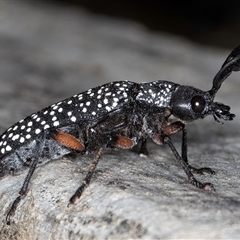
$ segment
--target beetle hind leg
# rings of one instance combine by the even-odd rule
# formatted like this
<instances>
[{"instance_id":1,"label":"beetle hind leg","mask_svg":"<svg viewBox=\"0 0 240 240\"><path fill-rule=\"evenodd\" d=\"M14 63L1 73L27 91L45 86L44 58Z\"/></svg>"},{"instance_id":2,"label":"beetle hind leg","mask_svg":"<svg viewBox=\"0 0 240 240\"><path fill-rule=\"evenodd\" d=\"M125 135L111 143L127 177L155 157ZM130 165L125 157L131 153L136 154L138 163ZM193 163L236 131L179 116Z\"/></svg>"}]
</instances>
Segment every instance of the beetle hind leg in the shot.
<instances>
[{"instance_id":1,"label":"beetle hind leg","mask_svg":"<svg viewBox=\"0 0 240 240\"><path fill-rule=\"evenodd\" d=\"M12 204L10 209L6 217L6 221L9 226L10 226L12 217L14 216L19 203L20 203L21 199L22 199L27 195L28 189L29 184L32 176L36 168L42 151L45 144L45 135L43 136L37 140L36 139L36 144L35 148L36 152L32 158L29 168L30 167L21 189L19 192L19 196L16 198Z\"/></svg>"}]
</instances>

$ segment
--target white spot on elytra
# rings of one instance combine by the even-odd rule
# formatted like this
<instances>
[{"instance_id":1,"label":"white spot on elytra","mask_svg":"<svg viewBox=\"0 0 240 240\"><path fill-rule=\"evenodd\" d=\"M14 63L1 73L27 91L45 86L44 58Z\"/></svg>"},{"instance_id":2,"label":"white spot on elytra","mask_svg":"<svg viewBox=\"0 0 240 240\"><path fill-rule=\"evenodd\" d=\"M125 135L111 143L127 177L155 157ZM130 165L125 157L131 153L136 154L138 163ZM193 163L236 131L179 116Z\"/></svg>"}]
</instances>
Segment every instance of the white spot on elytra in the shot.
<instances>
[{"instance_id":1,"label":"white spot on elytra","mask_svg":"<svg viewBox=\"0 0 240 240\"><path fill-rule=\"evenodd\" d=\"M63 110L63 108L59 108L58 111L58 112L62 112Z\"/></svg>"},{"instance_id":2,"label":"white spot on elytra","mask_svg":"<svg viewBox=\"0 0 240 240\"><path fill-rule=\"evenodd\" d=\"M53 124L54 127L55 125L55 127L59 125L59 121L55 121Z\"/></svg>"},{"instance_id":3,"label":"white spot on elytra","mask_svg":"<svg viewBox=\"0 0 240 240\"><path fill-rule=\"evenodd\" d=\"M52 119L52 121L56 121L57 119L57 117L55 115Z\"/></svg>"},{"instance_id":4,"label":"white spot on elytra","mask_svg":"<svg viewBox=\"0 0 240 240\"><path fill-rule=\"evenodd\" d=\"M30 132L31 130L31 128L29 128L25 131Z\"/></svg>"},{"instance_id":5,"label":"white spot on elytra","mask_svg":"<svg viewBox=\"0 0 240 240\"><path fill-rule=\"evenodd\" d=\"M103 104L107 104L108 103L108 99L106 97L103 102L105 103Z\"/></svg>"},{"instance_id":6,"label":"white spot on elytra","mask_svg":"<svg viewBox=\"0 0 240 240\"><path fill-rule=\"evenodd\" d=\"M76 118L77 117L73 116L71 117L71 121L76 122Z\"/></svg>"},{"instance_id":7,"label":"white spot on elytra","mask_svg":"<svg viewBox=\"0 0 240 240\"><path fill-rule=\"evenodd\" d=\"M30 133L29 135L28 133L26 136L26 139L30 139L31 137Z\"/></svg>"},{"instance_id":8,"label":"white spot on elytra","mask_svg":"<svg viewBox=\"0 0 240 240\"><path fill-rule=\"evenodd\" d=\"M90 105L90 101L89 101L85 103L87 104L85 105L89 106Z\"/></svg>"},{"instance_id":9,"label":"white spot on elytra","mask_svg":"<svg viewBox=\"0 0 240 240\"><path fill-rule=\"evenodd\" d=\"M42 131L40 129L36 129L35 132L37 134L38 134Z\"/></svg>"},{"instance_id":10,"label":"white spot on elytra","mask_svg":"<svg viewBox=\"0 0 240 240\"><path fill-rule=\"evenodd\" d=\"M96 112L92 112L92 115L96 115Z\"/></svg>"},{"instance_id":11,"label":"white spot on elytra","mask_svg":"<svg viewBox=\"0 0 240 240\"><path fill-rule=\"evenodd\" d=\"M6 146L6 151L11 151L13 149L9 146L10 145Z\"/></svg>"},{"instance_id":12,"label":"white spot on elytra","mask_svg":"<svg viewBox=\"0 0 240 240\"><path fill-rule=\"evenodd\" d=\"M54 115L55 113L55 111L51 111L50 114L50 115Z\"/></svg>"},{"instance_id":13,"label":"white spot on elytra","mask_svg":"<svg viewBox=\"0 0 240 240\"><path fill-rule=\"evenodd\" d=\"M69 116L73 115L72 114L72 112L70 111L66 114Z\"/></svg>"},{"instance_id":14,"label":"white spot on elytra","mask_svg":"<svg viewBox=\"0 0 240 240\"><path fill-rule=\"evenodd\" d=\"M34 123L30 121L27 125L30 126L34 125L32 124Z\"/></svg>"},{"instance_id":15,"label":"white spot on elytra","mask_svg":"<svg viewBox=\"0 0 240 240\"><path fill-rule=\"evenodd\" d=\"M112 109L108 106L106 106L106 110L109 111Z\"/></svg>"},{"instance_id":16,"label":"white spot on elytra","mask_svg":"<svg viewBox=\"0 0 240 240\"><path fill-rule=\"evenodd\" d=\"M87 112L87 108L83 108L82 112Z\"/></svg>"},{"instance_id":17,"label":"white spot on elytra","mask_svg":"<svg viewBox=\"0 0 240 240\"><path fill-rule=\"evenodd\" d=\"M25 125L22 125L21 128L21 130L25 129Z\"/></svg>"},{"instance_id":18,"label":"white spot on elytra","mask_svg":"<svg viewBox=\"0 0 240 240\"><path fill-rule=\"evenodd\" d=\"M47 125L44 126L44 129L47 129L51 127L47 124Z\"/></svg>"},{"instance_id":19,"label":"white spot on elytra","mask_svg":"<svg viewBox=\"0 0 240 240\"><path fill-rule=\"evenodd\" d=\"M23 143L25 140L22 136L19 141L21 142L19 143Z\"/></svg>"},{"instance_id":20,"label":"white spot on elytra","mask_svg":"<svg viewBox=\"0 0 240 240\"><path fill-rule=\"evenodd\" d=\"M116 107L118 105L115 101L112 105L114 107Z\"/></svg>"},{"instance_id":21,"label":"white spot on elytra","mask_svg":"<svg viewBox=\"0 0 240 240\"><path fill-rule=\"evenodd\" d=\"M15 134L17 135L13 136L12 140L15 141L16 140L21 136L19 134Z\"/></svg>"}]
</instances>

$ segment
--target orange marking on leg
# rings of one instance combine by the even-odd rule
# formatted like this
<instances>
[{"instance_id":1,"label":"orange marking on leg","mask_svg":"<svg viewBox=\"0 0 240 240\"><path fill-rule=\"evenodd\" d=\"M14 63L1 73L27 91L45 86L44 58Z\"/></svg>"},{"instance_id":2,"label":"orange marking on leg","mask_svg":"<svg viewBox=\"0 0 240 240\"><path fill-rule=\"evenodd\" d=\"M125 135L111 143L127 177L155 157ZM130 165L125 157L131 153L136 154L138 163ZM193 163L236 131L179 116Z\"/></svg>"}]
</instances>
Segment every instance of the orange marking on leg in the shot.
<instances>
[{"instance_id":1,"label":"orange marking on leg","mask_svg":"<svg viewBox=\"0 0 240 240\"><path fill-rule=\"evenodd\" d=\"M118 136L118 138L116 142L115 146L119 148L126 149L132 148L134 145L133 139L132 141L130 138L123 136Z\"/></svg>"},{"instance_id":2,"label":"orange marking on leg","mask_svg":"<svg viewBox=\"0 0 240 240\"><path fill-rule=\"evenodd\" d=\"M176 123L173 123L167 126L163 129L163 131L166 136L170 136L180 131L181 129L182 131L182 125L179 125L179 122L174 122Z\"/></svg>"},{"instance_id":3,"label":"orange marking on leg","mask_svg":"<svg viewBox=\"0 0 240 240\"><path fill-rule=\"evenodd\" d=\"M74 150L82 151L86 148L85 147L81 141L73 136L69 134L59 131L58 130L54 137L55 140L60 144L66 147L70 148Z\"/></svg>"}]
</instances>

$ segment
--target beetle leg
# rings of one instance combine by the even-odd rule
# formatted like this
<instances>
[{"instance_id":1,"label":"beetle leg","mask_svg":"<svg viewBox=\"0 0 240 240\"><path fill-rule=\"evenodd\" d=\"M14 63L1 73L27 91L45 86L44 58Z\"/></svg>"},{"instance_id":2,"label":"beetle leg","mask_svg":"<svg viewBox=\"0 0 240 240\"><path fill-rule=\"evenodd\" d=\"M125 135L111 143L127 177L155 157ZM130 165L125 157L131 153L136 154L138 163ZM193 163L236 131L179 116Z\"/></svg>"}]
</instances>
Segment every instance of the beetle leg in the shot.
<instances>
[{"instance_id":1,"label":"beetle leg","mask_svg":"<svg viewBox=\"0 0 240 240\"><path fill-rule=\"evenodd\" d=\"M202 183L196 180L193 175L189 166L178 153L171 140L170 137L166 136L164 139L164 143L168 144L168 145L172 151L178 161L182 167L186 174L190 183L195 186L201 189L208 191L215 191L213 185L210 183Z\"/></svg>"},{"instance_id":2,"label":"beetle leg","mask_svg":"<svg viewBox=\"0 0 240 240\"><path fill-rule=\"evenodd\" d=\"M214 174L215 174L215 170L214 172L211 168L203 167L205 168L197 168L193 167L188 163L187 150L187 131L185 127L186 126L183 126L182 131L182 158L188 165L192 173L198 174L202 174L201 175L205 173Z\"/></svg>"},{"instance_id":3,"label":"beetle leg","mask_svg":"<svg viewBox=\"0 0 240 240\"><path fill-rule=\"evenodd\" d=\"M184 161L189 167L192 173L199 174L209 173L210 174L215 174L215 170L214 172L211 168L203 167L205 168L197 168L193 167L188 163L187 148L187 131L184 124L178 121L166 126L163 130L164 136L170 136L175 133L181 130L182 130L182 150L181 154L182 158Z\"/></svg>"},{"instance_id":4,"label":"beetle leg","mask_svg":"<svg viewBox=\"0 0 240 240\"><path fill-rule=\"evenodd\" d=\"M21 200L22 199L26 196L28 189L29 184L32 176L35 170L38 163L39 157L41 154L43 147L45 143L45 136L38 140L37 139L36 149L36 153L31 162L30 167L30 168L22 186L21 190L19 191L19 195L14 201L12 204L10 209L6 217L6 221L9 226L11 223L11 219L15 214L17 207Z\"/></svg>"},{"instance_id":5,"label":"beetle leg","mask_svg":"<svg viewBox=\"0 0 240 240\"><path fill-rule=\"evenodd\" d=\"M74 194L70 199L69 201L69 205L75 203L78 198L80 198L85 188L89 185L90 181L98 163L100 158L102 154L103 148L101 147L98 151L93 161L89 166L89 169L87 174L83 181L82 185L78 188Z\"/></svg>"},{"instance_id":6,"label":"beetle leg","mask_svg":"<svg viewBox=\"0 0 240 240\"><path fill-rule=\"evenodd\" d=\"M142 139L141 142L139 154L141 157L147 157L148 156L147 143L147 139Z\"/></svg>"},{"instance_id":7,"label":"beetle leg","mask_svg":"<svg viewBox=\"0 0 240 240\"><path fill-rule=\"evenodd\" d=\"M60 145L67 147L73 150L82 151L86 148L85 147L83 143L78 139L72 135L61 131L57 130L53 137Z\"/></svg>"},{"instance_id":8,"label":"beetle leg","mask_svg":"<svg viewBox=\"0 0 240 240\"><path fill-rule=\"evenodd\" d=\"M115 147L123 149L128 149L132 148L135 144L133 140L132 139L125 136L120 136L122 135L118 136L116 141L115 143Z\"/></svg>"}]
</instances>

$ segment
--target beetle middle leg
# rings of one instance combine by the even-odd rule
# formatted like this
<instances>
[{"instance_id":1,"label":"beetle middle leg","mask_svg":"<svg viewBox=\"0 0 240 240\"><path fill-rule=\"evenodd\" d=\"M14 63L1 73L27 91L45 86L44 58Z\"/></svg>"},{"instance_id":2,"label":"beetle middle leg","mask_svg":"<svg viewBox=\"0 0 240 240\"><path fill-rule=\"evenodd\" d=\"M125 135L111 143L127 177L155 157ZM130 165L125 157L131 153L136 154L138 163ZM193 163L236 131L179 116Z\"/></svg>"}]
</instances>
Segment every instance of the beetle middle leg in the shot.
<instances>
[{"instance_id":1,"label":"beetle middle leg","mask_svg":"<svg viewBox=\"0 0 240 240\"><path fill-rule=\"evenodd\" d=\"M142 139L141 142L140 146L139 155L143 157L147 157L148 156L147 143L147 139Z\"/></svg>"},{"instance_id":2,"label":"beetle middle leg","mask_svg":"<svg viewBox=\"0 0 240 240\"><path fill-rule=\"evenodd\" d=\"M90 181L98 163L100 158L102 154L103 148L101 147L98 151L93 161L89 166L89 169L87 174L83 181L82 185L78 188L72 197L70 198L69 203L70 204L75 203L78 198L80 198L85 188L89 185Z\"/></svg>"}]
</instances>

